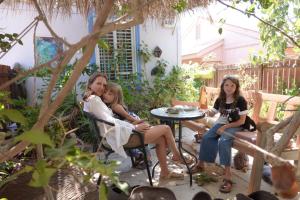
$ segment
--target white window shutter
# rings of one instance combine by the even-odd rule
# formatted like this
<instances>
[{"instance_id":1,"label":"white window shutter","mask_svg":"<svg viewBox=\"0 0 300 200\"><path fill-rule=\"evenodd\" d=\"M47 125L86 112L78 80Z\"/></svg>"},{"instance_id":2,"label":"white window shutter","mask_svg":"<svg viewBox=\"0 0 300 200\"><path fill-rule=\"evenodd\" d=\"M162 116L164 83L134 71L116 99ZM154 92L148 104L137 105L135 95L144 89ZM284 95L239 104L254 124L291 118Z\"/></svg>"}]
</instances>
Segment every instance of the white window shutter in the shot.
<instances>
[{"instance_id":1,"label":"white window shutter","mask_svg":"<svg viewBox=\"0 0 300 200\"><path fill-rule=\"evenodd\" d=\"M113 31L100 38L106 41L109 46L109 50L103 49L98 46L98 50L97 61L100 67L100 71L106 74L111 81L117 78L126 78L135 71L134 66L135 49L134 46L134 40L133 28L128 29Z\"/></svg>"}]
</instances>

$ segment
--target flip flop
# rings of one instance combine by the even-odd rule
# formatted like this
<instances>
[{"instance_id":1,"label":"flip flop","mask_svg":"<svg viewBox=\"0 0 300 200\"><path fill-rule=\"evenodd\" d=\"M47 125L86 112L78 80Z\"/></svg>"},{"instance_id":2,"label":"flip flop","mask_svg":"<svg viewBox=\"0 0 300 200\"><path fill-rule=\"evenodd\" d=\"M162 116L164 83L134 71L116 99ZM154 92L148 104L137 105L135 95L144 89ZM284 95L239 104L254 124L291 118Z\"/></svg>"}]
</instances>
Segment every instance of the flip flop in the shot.
<instances>
[{"instance_id":1,"label":"flip flop","mask_svg":"<svg viewBox=\"0 0 300 200\"><path fill-rule=\"evenodd\" d=\"M169 179L183 180L184 178L184 174L182 172L180 173L172 171L173 172L168 172L170 173L166 176L160 176L160 180L171 180Z\"/></svg>"},{"instance_id":2,"label":"flip flop","mask_svg":"<svg viewBox=\"0 0 300 200\"><path fill-rule=\"evenodd\" d=\"M233 182L231 180L227 179L223 179L223 182L219 189L220 192L225 193L230 193L232 189Z\"/></svg>"},{"instance_id":3,"label":"flip flop","mask_svg":"<svg viewBox=\"0 0 300 200\"><path fill-rule=\"evenodd\" d=\"M184 155L184 158L186 162L188 165L193 164L194 161L192 157L187 155ZM176 164L185 164L183 160L181 159L179 160L171 160Z\"/></svg>"},{"instance_id":4,"label":"flip flop","mask_svg":"<svg viewBox=\"0 0 300 200\"><path fill-rule=\"evenodd\" d=\"M191 170L191 172L192 174L204 172L205 171L204 167L200 166L199 166L196 164Z\"/></svg>"},{"instance_id":5,"label":"flip flop","mask_svg":"<svg viewBox=\"0 0 300 200\"><path fill-rule=\"evenodd\" d=\"M194 136L196 144L197 143L201 143L203 135L201 134L202 135L198 134L195 134Z\"/></svg>"}]
</instances>

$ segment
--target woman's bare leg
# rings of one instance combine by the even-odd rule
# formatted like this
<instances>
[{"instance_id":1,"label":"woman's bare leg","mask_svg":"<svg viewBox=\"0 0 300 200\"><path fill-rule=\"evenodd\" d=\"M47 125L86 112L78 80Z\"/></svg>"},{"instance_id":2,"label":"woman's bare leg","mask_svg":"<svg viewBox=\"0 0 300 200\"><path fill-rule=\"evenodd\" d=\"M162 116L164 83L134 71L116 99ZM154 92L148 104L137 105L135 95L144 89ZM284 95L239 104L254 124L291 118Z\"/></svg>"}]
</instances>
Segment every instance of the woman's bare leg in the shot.
<instances>
[{"instance_id":1,"label":"woman's bare leg","mask_svg":"<svg viewBox=\"0 0 300 200\"><path fill-rule=\"evenodd\" d=\"M189 128L194 131L201 132L205 132L206 130L206 128L204 124L194 121L189 120L187 121L183 121L182 124L183 125Z\"/></svg>"},{"instance_id":2,"label":"woman's bare leg","mask_svg":"<svg viewBox=\"0 0 300 200\"><path fill-rule=\"evenodd\" d=\"M166 150L165 141L161 139L159 139L154 142L156 145L156 152L158 160L160 164L161 171L160 176L165 177L163 176L167 176L169 172L168 169L166 157Z\"/></svg>"},{"instance_id":3,"label":"woman's bare leg","mask_svg":"<svg viewBox=\"0 0 300 200\"><path fill-rule=\"evenodd\" d=\"M178 150L176 146L175 140L173 136L172 132L169 126L165 125L158 125L152 127L148 130L145 133L144 138L144 142L147 144L157 144L155 143L159 140L162 140L167 143L173 154L173 159L176 160L180 160L180 155Z\"/></svg>"}]
</instances>

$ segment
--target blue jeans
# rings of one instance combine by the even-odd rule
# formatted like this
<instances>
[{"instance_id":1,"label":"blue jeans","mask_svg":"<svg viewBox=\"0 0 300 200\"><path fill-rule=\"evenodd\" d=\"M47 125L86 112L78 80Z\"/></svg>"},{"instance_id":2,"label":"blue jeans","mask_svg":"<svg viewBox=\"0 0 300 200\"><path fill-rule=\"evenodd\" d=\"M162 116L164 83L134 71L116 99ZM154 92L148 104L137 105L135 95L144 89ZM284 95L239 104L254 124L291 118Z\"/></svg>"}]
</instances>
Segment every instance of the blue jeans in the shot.
<instances>
[{"instance_id":1,"label":"blue jeans","mask_svg":"<svg viewBox=\"0 0 300 200\"><path fill-rule=\"evenodd\" d=\"M233 138L229 136L224 134L219 135L218 136L217 131L220 127L224 125L225 124L216 124L203 136L200 147L199 160L211 163L215 162L216 157L218 152L219 152L220 162L221 165L230 166L231 164L231 149L233 142ZM230 135L234 135L237 131L243 130L240 126L235 128L231 128L225 129L226 132L232 134Z\"/></svg>"}]
</instances>

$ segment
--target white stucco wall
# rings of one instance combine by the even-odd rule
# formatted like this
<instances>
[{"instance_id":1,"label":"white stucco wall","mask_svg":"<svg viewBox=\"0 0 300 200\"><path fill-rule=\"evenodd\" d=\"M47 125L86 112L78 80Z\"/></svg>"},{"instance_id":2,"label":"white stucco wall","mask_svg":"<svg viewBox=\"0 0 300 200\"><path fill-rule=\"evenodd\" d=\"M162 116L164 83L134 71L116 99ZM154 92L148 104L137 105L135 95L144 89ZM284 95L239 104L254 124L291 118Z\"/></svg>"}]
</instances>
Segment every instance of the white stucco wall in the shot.
<instances>
[{"instance_id":1,"label":"white stucco wall","mask_svg":"<svg viewBox=\"0 0 300 200\"><path fill-rule=\"evenodd\" d=\"M74 13L71 18L63 17L60 15L50 21L51 26L56 33L66 39L68 42L73 43L77 42L80 38L88 33L87 27L87 23L86 19L78 14ZM30 24L37 15L35 11L26 7L15 10L13 12L6 9L0 6L0 26L3 30L3 32L12 33L20 33L26 26ZM14 63L18 62L26 68L32 67L34 62L33 39L33 28L26 36L22 38L23 45L17 45L6 54L0 61L0 63L8 65L13 66ZM40 22L36 32L36 36L45 37L51 37L51 35L47 29L42 22Z\"/></svg>"},{"instance_id":2,"label":"white stucco wall","mask_svg":"<svg viewBox=\"0 0 300 200\"><path fill-rule=\"evenodd\" d=\"M149 46L149 50L153 50L157 46L162 50L162 54L160 58L152 57L150 61L146 64L144 69L144 62L141 63L142 67L145 71L148 78L152 77L150 74L152 69L155 65L158 59L162 59L166 60L169 65L165 72L169 72L172 66L181 64L181 49L180 28L180 24L178 20L175 27L166 27L160 24L161 22L153 20L147 20L143 25L140 25L141 29L140 30L140 38L141 44L143 40L143 42Z\"/></svg>"},{"instance_id":3,"label":"white stucco wall","mask_svg":"<svg viewBox=\"0 0 300 200\"><path fill-rule=\"evenodd\" d=\"M55 19L49 20L51 26L56 33L61 36L70 43L74 43L80 40L80 38L88 33L87 24L87 20L79 14L74 13L71 18L63 17L59 14ZM14 11L8 10L0 6L0 26L3 30L1 31L8 33L20 33L25 27L29 25L38 14L31 8L26 7L15 9ZM21 64L24 68L28 69L32 67L34 63L34 57L33 38L34 28L22 38L23 45L16 44L0 61L0 64L8 65L12 67L17 62ZM34 88L41 88L41 81L36 79L34 85L34 79L29 77L26 81L26 86L29 106L33 102L33 98L37 92L34 92ZM51 34L41 21L36 32L36 36L43 37L51 37Z\"/></svg>"},{"instance_id":4,"label":"white stucco wall","mask_svg":"<svg viewBox=\"0 0 300 200\"><path fill-rule=\"evenodd\" d=\"M144 41L152 51L158 45L162 50L162 54L160 58L168 61L170 67L166 69L169 73L171 66L180 64L181 47L179 30L180 24L178 20L175 27L166 27L161 25L161 22L154 20L148 20L142 25L140 25L140 42ZM71 43L75 43L88 33L87 20L77 13L73 13L72 18L63 17L59 15L55 18L49 21L54 31L65 39ZM16 9L12 11L0 6L0 28L2 28L4 32L11 33L19 33L29 24L30 24L37 15L34 9L26 7ZM16 62L20 63L24 68L28 69L32 67L34 63L33 32L33 28L26 36L22 38L23 45L17 45L12 49L0 60L0 64L8 65L12 67ZM33 78L28 78L26 83L29 105L33 102L33 98L37 92L34 92L34 88L40 88L40 80L35 80L36 84L34 84ZM40 22L35 36L46 37L51 37L51 35L45 26ZM151 78L150 73L155 64L158 59L153 57L146 65L146 69L147 77ZM144 65L142 61L141 65L142 69Z\"/></svg>"},{"instance_id":5,"label":"white stucco wall","mask_svg":"<svg viewBox=\"0 0 300 200\"><path fill-rule=\"evenodd\" d=\"M217 56L215 60L220 61L224 64L233 64L249 62L249 57L250 53L257 52L264 49L260 46L259 34L257 25L257 21L247 17L242 14L225 9L222 5L215 4L209 7L209 11L212 21L210 21L208 16L206 16L203 10L197 10L194 12L186 13L181 21L182 49L182 55L189 55L195 53L197 53L223 39L224 43L222 47L221 47L211 52ZM226 23L222 25L218 23L221 18L225 18ZM200 32L200 37L196 39L196 28L199 28ZM222 27L223 31L221 35L217 32L220 27ZM196 24L200 24L197 27ZM222 52L220 55L220 49Z\"/></svg>"}]
</instances>

